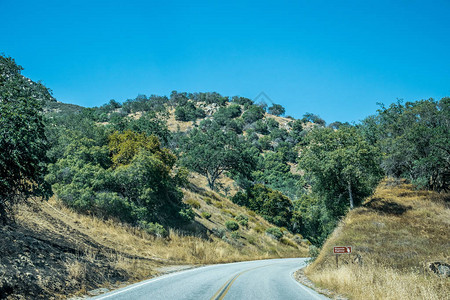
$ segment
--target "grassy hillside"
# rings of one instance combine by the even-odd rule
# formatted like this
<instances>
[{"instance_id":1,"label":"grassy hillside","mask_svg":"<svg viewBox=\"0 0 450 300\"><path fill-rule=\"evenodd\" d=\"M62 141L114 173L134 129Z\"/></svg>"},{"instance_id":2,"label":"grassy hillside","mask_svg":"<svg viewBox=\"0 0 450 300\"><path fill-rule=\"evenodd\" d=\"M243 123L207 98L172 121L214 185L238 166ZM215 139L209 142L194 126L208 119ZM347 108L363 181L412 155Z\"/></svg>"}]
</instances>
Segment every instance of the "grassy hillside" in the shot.
<instances>
[{"instance_id":1,"label":"grassy hillside","mask_svg":"<svg viewBox=\"0 0 450 300\"><path fill-rule=\"evenodd\" d=\"M158 238L138 228L111 219L105 220L72 211L62 204L54 197L47 202L34 202L30 205L21 205L16 216L17 225L1 227L0 235L1 241L7 241L0 246L1 260L0 271L5 275L0 278L0 291L3 296L11 298L63 298L69 295L83 295L92 290L101 287L112 289L137 281L149 278L170 270L177 270L187 265L196 265L282 257L298 257L307 255L307 245L299 235L294 236L286 231L280 241L266 234L265 230L273 226L262 218L232 203L227 199L213 192L204 190L192 184L190 189L184 190L184 201L192 205L196 214L195 219L186 229L190 234L185 234L171 230L166 238ZM224 223L238 216L245 216L249 219L247 226L240 224L237 231L229 231Z\"/></svg>"},{"instance_id":2,"label":"grassy hillside","mask_svg":"<svg viewBox=\"0 0 450 300\"><path fill-rule=\"evenodd\" d=\"M429 263L438 261L449 263L450 236L449 229L450 222L449 195L426 191L416 191L411 185L391 180L386 180L380 184L373 196L366 200L363 206L350 212L335 230L325 243L317 259L306 270L307 276L320 287L330 289L354 299L450 299L450 278L441 278L430 272L427 267ZM356 259L356 255L340 255L339 267L337 270L335 258L332 254L333 246L346 246L353 245L353 253L361 256L362 264Z\"/></svg>"}]
</instances>

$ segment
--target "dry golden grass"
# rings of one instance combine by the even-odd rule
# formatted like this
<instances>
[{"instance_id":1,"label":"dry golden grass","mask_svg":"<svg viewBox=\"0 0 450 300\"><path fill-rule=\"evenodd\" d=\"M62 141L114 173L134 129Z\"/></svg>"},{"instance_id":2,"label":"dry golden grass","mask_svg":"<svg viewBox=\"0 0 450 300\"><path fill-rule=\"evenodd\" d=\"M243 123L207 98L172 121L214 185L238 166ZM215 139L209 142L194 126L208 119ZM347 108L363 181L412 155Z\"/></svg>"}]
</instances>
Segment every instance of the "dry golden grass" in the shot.
<instances>
[{"instance_id":1,"label":"dry golden grass","mask_svg":"<svg viewBox=\"0 0 450 300\"><path fill-rule=\"evenodd\" d=\"M367 200L362 207L350 212L327 241L315 262L306 269L306 273L310 279L321 287L327 288L348 296L352 299L450 299L450 285L449 278L442 278L430 273L427 268L428 263L436 261L449 262L450 232L450 209L443 199L448 196L426 191L415 191L412 186L404 183L394 187L392 180L386 180L380 184L374 195ZM332 246L353 245L353 253L361 255L362 265L354 261L355 255L340 255L340 267L336 267L335 258L332 254Z\"/></svg>"},{"instance_id":2,"label":"dry golden grass","mask_svg":"<svg viewBox=\"0 0 450 300\"><path fill-rule=\"evenodd\" d=\"M179 131L184 132L192 128L193 126L193 122L191 121L183 122L185 121L177 121L175 118L175 113L174 115L175 109L170 109L169 112L169 117L167 120L167 124L168 128L171 132L175 132Z\"/></svg>"},{"instance_id":3,"label":"dry golden grass","mask_svg":"<svg viewBox=\"0 0 450 300\"><path fill-rule=\"evenodd\" d=\"M333 290L341 294L347 295L352 299L423 299L438 300L449 299L448 279L444 278L434 278L413 272L401 272L397 269L390 268L379 264L367 263L362 267L350 264L342 266L338 269L334 268L324 269L318 272L308 272L308 277L322 287Z\"/></svg>"},{"instance_id":4,"label":"dry golden grass","mask_svg":"<svg viewBox=\"0 0 450 300\"><path fill-rule=\"evenodd\" d=\"M147 278L156 274L161 266L173 264L210 264L269 258L307 256L307 244L297 244L292 241L293 235L286 233L282 244L265 234L264 230L257 230L257 228L267 228L271 226L267 221L214 192L206 189L199 194L185 188L184 197L186 202L193 204L193 208L196 213L195 222L191 225L190 230L201 229L198 236L180 233L170 229L168 238L157 238L140 229L111 219L103 220L93 216L78 213L68 208L62 204L54 197L45 202L37 204L39 212L24 206L20 209L17 217L19 222L27 224L39 232L51 232L56 233L77 245L84 260L93 261L100 251L102 255L107 257L110 264L116 268L123 269L135 280ZM238 238L231 236L231 232L226 231L224 223L233 216L253 214L247 226L240 226ZM70 262L69 269L74 278L78 275L78 265L74 262ZM84 240L77 240L80 235L91 241L95 241L101 248L96 248ZM209 212L212 216L208 219L201 216L201 212ZM221 231L223 235L222 239L211 232Z\"/></svg>"}]
</instances>

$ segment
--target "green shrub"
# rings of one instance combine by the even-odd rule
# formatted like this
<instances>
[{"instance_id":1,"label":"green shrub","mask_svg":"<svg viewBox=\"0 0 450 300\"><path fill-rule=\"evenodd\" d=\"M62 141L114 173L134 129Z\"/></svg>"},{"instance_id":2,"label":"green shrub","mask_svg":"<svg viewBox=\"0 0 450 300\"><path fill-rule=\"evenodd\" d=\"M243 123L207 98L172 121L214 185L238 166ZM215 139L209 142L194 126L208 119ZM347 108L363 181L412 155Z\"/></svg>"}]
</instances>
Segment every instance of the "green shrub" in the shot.
<instances>
[{"instance_id":1,"label":"green shrub","mask_svg":"<svg viewBox=\"0 0 450 300\"><path fill-rule=\"evenodd\" d=\"M208 197L204 197L204 201L209 205L212 204L212 199Z\"/></svg>"},{"instance_id":2,"label":"green shrub","mask_svg":"<svg viewBox=\"0 0 450 300\"><path fill-rule=\"evenodd\" d=\"M266 234L272 237L273 238L278 240L282 238L283 237L283 233L282 232L279 228L275 227L271 227L266 230Z\"/></svg>"},{"instance_id":3,"label":"green shrub","mask_svg":"<svg viewBox=\"0 0 450 300\"><path fill-rule=\"evenodd\" d=\"M195 218L195 214L191 207L186 207L188 208L182 208L179 213L179 214L183 220L187 222L191 221Z\"/></svg>"},{"instance_id":4,"label":"green shrub","mask_svg":"<svg viewBox=\"0 0 450 300\"><path fill-rule=\"evenodd\" d=\"M196 209L199 209L201 206L199 202L197 200L193 199L186 199L188 200L184 201L192 207Z\"/></svg>"},{"instance_id":5,"label":"green shrub","mask_svg":"<svg viewBox=\"0 0 450 300\"><path fill-rule=\"evenodd\" d=\"M241 237L239 233L235 231L231 233L231 238L232 238L236 240L240 238Z\"/></svg>"},{"instance_id":6,"label":"green shrub","mask_svg":"<svg viewBox=\"0 0 450 300\"><path fill-rule=\"evenodd\" d=\"M282 237L280 240L281 243L286 245L289 246L296 248L297 248L297 244L295 243L291 240L285 237Z\"/></svg>"},{"instance_id":7,"label":"green shrub","mask_svg":"<svg viewBox=\"0 0 450 300\"><path fill-rule=\"evenodd\" d=\"M231 231L235 231L239 229L239 224L233 220L229 220L225 222L225 225L227 229Z\"/></svg>"},{"instance_id":8,"label":"green shrub","mask_svg":"<svg viewBox=\"0 0 450 300\"><path fill-rule=\"evenodd\" d=\"M212 228L212 230L210 230L214 233L213 234L220 238L221 238L225 237L226 233L226 230L224 228L218 227L214 227L216 228Z\"/></svg>"},{"instance_id":9,"label":"green shrub","mask_svg":"<svg viewBox=\"0 0 450 300\"><path fill-rule=\"evenodd\" d=\"M211 213L205 211L201 213L202 217L209 220L211 217Z\"/></svg>"},{"instance_id":10,"label":"green shrub","mask_svg":"<svg viewBox=\"0 0 450 300\"><path fill-rule=\"evenodd\" d=\"M248 217L242 214L239 215L234 218L238 221L238 223L241 225L247 227L248 225Z\"/></svg>"},{"instance_id":11,"label":"green shrub","mask_svg":"<svg viewBox=\"0 0 450 300\"><path fill-rule=\"evenodd\" d=\"M320 252L320 249L317 247L313 245L310 245L309 248L309 254L311 261L314 261L318 256Z\"/></svg>"},{"instance_id":12,"label":"green shrub","mask_svg":"<svg viewBox=\"0 0 450 300\"><path fill-rule=\"evenodd\" d=\"M148 222L144 221L139 221L139 227L146 231L146 232L150 234L161 238L166 237L168 236L168 232L161 224L157 223Z\"/></svg>"}]
</instances>

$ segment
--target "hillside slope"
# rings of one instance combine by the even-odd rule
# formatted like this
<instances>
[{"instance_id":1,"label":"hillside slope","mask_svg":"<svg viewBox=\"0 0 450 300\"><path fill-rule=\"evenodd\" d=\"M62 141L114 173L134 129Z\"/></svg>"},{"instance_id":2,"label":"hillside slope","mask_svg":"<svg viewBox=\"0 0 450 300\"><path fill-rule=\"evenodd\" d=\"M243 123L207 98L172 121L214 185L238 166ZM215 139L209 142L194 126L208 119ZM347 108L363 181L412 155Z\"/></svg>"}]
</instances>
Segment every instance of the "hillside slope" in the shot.
<instances>
[{"instance_id":1,"label":"hillside slope","mask_svg":"<svg viewBox=\"0 0 450 300\"><path fill-rule=\"evenodd\" d=\"M196 214L195 219L187 229L186 234L170 231L167 238L158 238L138 228L123 224L111 219L105 220L77 213L65 207L54 197L47 202L34 202L19 207L16 218L16 225L0 228L0 238L2 242L0 246L0 298L17 299L41 299L64 298L71 295L83 295L92 290L100 287L112 289L183 267L187 264L194 265L269 258L306 256L307 246L300 236L294 236L287 232L278 240L266 234L265 229L272 227L270 223L215 193L192 185L190 189L184 190L184 200L192 205ZM235 216L245 216L248 220L247 225L239 225L239 229L235 231L227 230L225 221L236 220Z\"/></svg>"},{"instance_id":2,"label":"hillside slope","mask_svg":"<svg viewBox=\"0 0 450 300\"><path fill-rule=\"evenodd\" d=\"M320 287L330 289L354 299L450 299L450 284L449 277L439 277L429 270L428 265L433 262L449 263L450 233L450 219L449 196L429 191L417 191L410 185L398 181L386 180L380 184L373 196L366 200L363 206L350 212L324 244L319 256L305 271L308 277ZM333 253L333 246L353 246L353 255L340 255L338 269Z\"/></svg>"}]
</instances>

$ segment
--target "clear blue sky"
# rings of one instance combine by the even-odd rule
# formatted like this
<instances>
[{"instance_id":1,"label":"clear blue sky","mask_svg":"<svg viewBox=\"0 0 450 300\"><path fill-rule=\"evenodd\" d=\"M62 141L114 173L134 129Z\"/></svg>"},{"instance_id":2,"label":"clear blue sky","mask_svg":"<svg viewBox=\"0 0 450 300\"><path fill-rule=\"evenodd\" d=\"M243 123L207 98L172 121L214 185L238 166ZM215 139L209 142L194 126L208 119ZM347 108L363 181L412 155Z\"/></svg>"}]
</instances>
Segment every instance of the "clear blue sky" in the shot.
<instances>
[{"instance_id":1,"label":"clear blue sky","mask_svg":"<svg viewBox=\"0 0 450 300\"><path fill-rule=\"evenodd\" d=\"M317 113L327 121L357 121L376 111L376 102L390 103L401 97L408 101L432 97L437 99L450 95L450 1L418 1L410 0L388 1L189 1L19 1L0 0L0 52L12 57L25 68L23 74L34 80L42 80L58 100L86 106L99 106L113 98L121 102L141 94L169 95L172 90L194 92L216 91L224 95L239 95L254 99L262 90L275 102L286 107L288 116L300 117L306 112Z\"/></svg>"}]
</instances>

